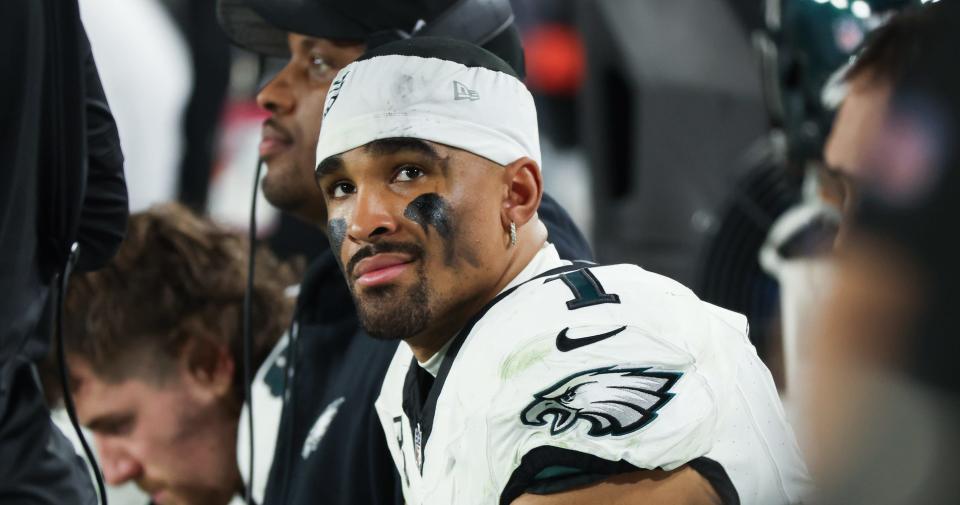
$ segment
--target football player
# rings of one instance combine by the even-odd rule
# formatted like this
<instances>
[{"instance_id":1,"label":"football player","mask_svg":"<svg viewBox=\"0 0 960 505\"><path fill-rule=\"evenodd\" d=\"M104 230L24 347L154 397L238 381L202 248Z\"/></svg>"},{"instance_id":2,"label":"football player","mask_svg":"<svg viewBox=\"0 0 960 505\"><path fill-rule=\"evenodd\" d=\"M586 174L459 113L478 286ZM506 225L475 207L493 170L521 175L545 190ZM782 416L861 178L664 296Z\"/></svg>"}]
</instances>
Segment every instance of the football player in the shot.
<instances>
[{"instance_id":1,"label":"football player","mask_svg":"<svg viewBox=\"0 0 960 505\"><path fill-rule=\"evenodd\" d=\"M403 340L387 372L376 407L409 504L712 503L773 505L800 502L807 480L806 471L769 373L748 341L746 318L700 301L682 285L633 265L600 266L561 261L536 213L543 192L536 112L530 93L507 64L484 49L462 42L427 37L390 43L373 50L339 72L328 93L317 149L317 178L328 218L326 231L356 303L362 324L375 337Z\"/></svg>"},{"instance_id":2,"label":"football player","mask_svg":"<svg viewBox=\"0 0 960 505\"><path fill-rule=\"evenodd\" d=\"M468 38L499 55L521 74L525 71L520 35L508 0L219 0L218 5L221 24L234 42L264 56L281 56L286 66L259 92L258 103L271 114L264 126L260 154L267 167L261 189L269 202L303 224L298 241L326 222L322 197L313 182L316 147L325 97L338 71L371 47L412 34L444 34ZM283 356L286 385L271 391L282 395L283 405L273 462L258 447L255 461L268 463L269 477L261 499L257 489L263 479L254 478L254 498L263 505L315 504L322 495L324 505L393 505L402 501L399 476L386 445L374 407L384 376L399 341L374 341L360 329L355 308L333 253L325 245L321 253L312 259L300 286L289 341ZM539 212L563 258L592 259L589 245L565 210L545 194ZM255 419L257 428L266 424Z\"/></svg>"}]
</instances>

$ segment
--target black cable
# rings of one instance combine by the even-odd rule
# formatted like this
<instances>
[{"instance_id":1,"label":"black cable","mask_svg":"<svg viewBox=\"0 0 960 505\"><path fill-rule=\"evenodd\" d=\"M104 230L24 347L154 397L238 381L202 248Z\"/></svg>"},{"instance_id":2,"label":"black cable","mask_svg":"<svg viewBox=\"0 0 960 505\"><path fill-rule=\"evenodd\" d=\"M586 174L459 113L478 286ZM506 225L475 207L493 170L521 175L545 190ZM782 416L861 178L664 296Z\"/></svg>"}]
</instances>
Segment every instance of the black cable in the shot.
<instances>
[{"instance_id":1,"label":"black cable","mask_svg":"<svg viewBox=\"0 0 960 505\"><path fill-rule=\"evenodd\" d=\"M54 315L57 344L57 358L65 407L72 425L84 450L86 456L94 472L101 504L108 505L107 497L102 473L91 449L81 430L69 385L69 377L66 364L64 342L64 309L69 279L79 254L79 245L75 242L71 247L70 254L56 282L57 286L53 293L56 305L56 310Z\"/></svg>"},{"instance_id":2,"label":"black cable","mask_svg":"<svg viewBox=\"0 0 960 505\"><path fill-rule=\"evenodd\" d=\"M244 395L248 410L249 448L248 477L245 488L245 501L247 505L254 505L253 498L254 468L254 431L252 385L252 300L254 285L256 245L256 204L263 161L259 160L256 167L249 225L249 251L247 284L244 299L243 343Z\"/></svg>"}]
</instances>

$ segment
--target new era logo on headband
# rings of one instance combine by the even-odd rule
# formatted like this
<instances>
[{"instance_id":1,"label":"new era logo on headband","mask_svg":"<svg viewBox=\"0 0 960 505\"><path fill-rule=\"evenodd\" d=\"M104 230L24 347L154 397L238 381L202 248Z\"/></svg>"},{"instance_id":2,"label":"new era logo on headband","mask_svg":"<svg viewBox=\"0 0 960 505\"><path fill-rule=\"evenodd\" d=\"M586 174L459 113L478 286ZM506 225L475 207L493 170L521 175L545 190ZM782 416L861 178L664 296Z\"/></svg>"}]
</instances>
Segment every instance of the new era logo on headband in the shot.
<instances>
[{"instance_id":1,"label":"new era logo on headband","mask_svg":"<svg viewBox=\"0 0 960 505\"><path fill-rule=\"evenodd\" d=\"M480 99L479 93L473 90L472 90L462 83L458 81L453 81L454 91L454 97L456 101L463 100L467 100L476 101Z\"/></svg>"}]
</instances>

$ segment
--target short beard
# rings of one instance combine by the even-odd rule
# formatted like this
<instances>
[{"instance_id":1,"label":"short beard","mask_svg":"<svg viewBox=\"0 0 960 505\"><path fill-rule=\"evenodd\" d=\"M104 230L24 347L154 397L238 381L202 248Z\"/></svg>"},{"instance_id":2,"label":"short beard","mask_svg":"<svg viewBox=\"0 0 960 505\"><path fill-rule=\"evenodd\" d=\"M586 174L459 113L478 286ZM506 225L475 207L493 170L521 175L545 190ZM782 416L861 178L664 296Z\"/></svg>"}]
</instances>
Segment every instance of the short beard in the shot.
<instances>
[{"instance_id":1,"label":"short beard","mask_svg":"<svg viewBox=\"0 0 960 505\"><path fill-rule=\"evenodd\" d=\"M354 293L354 298L361 324L371 337L383 340L406 340L424 331L431 319L430 296L423 273L418 271L419 282L400 293L400 288L393 286L366 289L362 299Z\"/></svg>"},{"instance_id":2,"label":"short beard","mask_svg":"<svg viewBox=\"0 0 960 505\"><path fill-rule=\"evenodd\" d=\"M262 179L260 188L266 200L274 207L284 212L295 214L302 210L309 199L312 195L307 190L309 186L305 187L296 180L295 172L299 167L291 165L280 168L275 168L272 173L268 171L267 175Z\"/></svg>"}]
</instances>

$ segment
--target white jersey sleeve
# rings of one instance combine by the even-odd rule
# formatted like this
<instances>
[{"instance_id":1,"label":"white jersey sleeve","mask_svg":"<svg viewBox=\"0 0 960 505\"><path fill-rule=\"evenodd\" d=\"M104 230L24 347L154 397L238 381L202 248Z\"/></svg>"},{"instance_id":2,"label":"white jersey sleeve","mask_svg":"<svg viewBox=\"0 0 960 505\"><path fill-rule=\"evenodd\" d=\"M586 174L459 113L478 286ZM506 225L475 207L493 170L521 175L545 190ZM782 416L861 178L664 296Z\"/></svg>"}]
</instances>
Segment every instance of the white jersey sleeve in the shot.
<instances>
[{"instance_id":1,"label":"white jersey sleeve","mask_svg":"<svg viewBox=\"0 0 960 505\"><path fill-rule=\"evenodd\" d=\"M792 484L804 482L806 473L790 429L786 424L771 376L759 360L747 337L747 318L700 301L689 290L671 281L648 280L639 293L620 266L589 269L610 296L635 302L601 304L546 318L537 324L548 329L530 338L520 338L499 364L500 380L487 421L487 454L500 463L490 469L504 496L514 496L539 481L547 482L571 467L584 474L609 475L630 469L673 469L690 464L708 479L724 500L734 494L741 503L797 503L802 492ZM541 296L543 304L550 303L549 296Z\"/></svg>"},{"instance_id":2,"label":"white jersey sleeve","mask_svg":"<svg viewBox=\"0 0 960 505\"><path fill-rule=\"evenodd\" d=\"M593 349L582 348L582 356L575 357L555 352L520 374L512 382L504 382L498 395L504 401L491 417L493 425L503 427L503 434L514 438L512 445L521 456L540 446L554 446L570 449L614 461L625 459L637 467L673 469L706 452L714 435L718 417L716 392L704 372L697 368L693 356L634 327L626 327L616 336L619 342L597 343ZM611 330L610 326L572 327L566 334L598 335ZM537 337L552 344L558 335L556 331ZM491 433L492 443L501 445L500 430ZM637 351L638 343L650 357L643 360ZM606 350L599 360L590 356ZM528 429L517 430L517 421Z\"/></svg>"}]
</instances>

